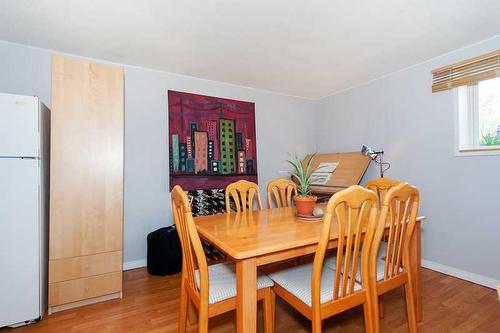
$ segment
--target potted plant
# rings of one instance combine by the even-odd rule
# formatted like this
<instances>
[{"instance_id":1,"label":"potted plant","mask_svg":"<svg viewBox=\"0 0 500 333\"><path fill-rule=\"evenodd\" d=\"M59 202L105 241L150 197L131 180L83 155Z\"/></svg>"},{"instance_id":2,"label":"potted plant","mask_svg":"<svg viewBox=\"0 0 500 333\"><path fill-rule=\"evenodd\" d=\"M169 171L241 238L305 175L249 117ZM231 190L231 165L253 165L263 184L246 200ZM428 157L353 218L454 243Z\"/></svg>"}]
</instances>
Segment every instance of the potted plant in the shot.
<instances>
[{"instance_id":1,"label":"potted plant","mask_svg":"<svg viewBox=\"0 0 500 333\"><path fill-rule=\"evenodd\" d=\"M310 187L312 179L310 170L311 166L313 160L315 155L312 155L307 162L304 170L303 165L295 154L294 159L288 160L286 161L292 166L294 170L291 174L294 179L299 183L297 189L298 195L294 196L294 201L298 216L299 215L308 216L312 216L313 211L317 200L316 196L311 195Z\"/></svg>"}]
</instances>

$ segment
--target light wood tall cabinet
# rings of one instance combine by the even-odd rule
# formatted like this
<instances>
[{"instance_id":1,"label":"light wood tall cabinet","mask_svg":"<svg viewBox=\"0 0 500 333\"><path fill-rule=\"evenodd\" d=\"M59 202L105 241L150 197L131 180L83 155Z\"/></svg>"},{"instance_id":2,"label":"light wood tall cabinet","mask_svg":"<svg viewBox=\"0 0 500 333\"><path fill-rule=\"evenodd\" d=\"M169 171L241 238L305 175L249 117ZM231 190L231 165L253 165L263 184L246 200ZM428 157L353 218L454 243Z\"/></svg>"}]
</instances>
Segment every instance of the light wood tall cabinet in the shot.
<instances>
[{"instance_id":1,"label":"light wood tall cabinet","mask_svg":"<svg viewBox=\"0 0 500 333\"><path fill-rule=\"evenodd\" d=\"M94 63L55 55L52 59L52 111L51 128L52 134L51 149L49 268L49 313L69 308L114 298L121 297L122 285L123 199L123 167L124 101L123 70L119 67Z\"/></svg>"}]
</instances>

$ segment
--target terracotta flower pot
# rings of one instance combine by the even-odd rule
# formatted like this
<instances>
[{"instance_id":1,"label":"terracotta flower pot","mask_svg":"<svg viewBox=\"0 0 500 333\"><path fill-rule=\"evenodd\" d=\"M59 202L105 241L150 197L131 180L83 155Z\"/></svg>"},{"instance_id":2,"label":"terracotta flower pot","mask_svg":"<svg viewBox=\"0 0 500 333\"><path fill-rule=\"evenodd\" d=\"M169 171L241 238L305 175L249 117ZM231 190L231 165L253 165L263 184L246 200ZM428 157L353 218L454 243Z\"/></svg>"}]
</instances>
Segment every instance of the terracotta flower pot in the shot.
<instances>
[{"instance_id":1,"label":"terracotta flower pot","mask_svg":"<svg viewBox=\"0 0 500 333\"><path fill-rule=\"evenodd\" d=\"M297 212L297 214L311 216L317 200L317 196L309 196L305 197L301 196L294 196L294 201Z\"/></svg>"}]
</instances>

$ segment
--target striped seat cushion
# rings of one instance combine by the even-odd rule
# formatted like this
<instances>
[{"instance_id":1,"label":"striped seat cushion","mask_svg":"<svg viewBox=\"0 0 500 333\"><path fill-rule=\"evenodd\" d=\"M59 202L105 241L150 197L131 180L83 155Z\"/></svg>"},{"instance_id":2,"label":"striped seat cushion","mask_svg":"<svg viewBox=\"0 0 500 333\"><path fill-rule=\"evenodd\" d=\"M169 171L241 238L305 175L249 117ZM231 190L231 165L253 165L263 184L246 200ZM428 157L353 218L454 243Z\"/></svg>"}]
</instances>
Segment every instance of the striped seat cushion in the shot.
<instances>
[{"instance_id":1,"label":"striped seat cushion","mask_svg":"<svg viewBox=\"0 0 500 333\"><path fill-rule=\"evenodd\" d=\"M387 242L382 241L380 245L379 250L377 261L377 282L384 278L385 258L387 247ZM335 255L325 259L324 265L332 269L336 270L336 257ZM358 258L357 266L358 264L355 280L359 283L361 283L361 252Z\"/></svg>"},{"instance_id":2,"label":"striped seat cushion","mask_svg":"<svg viewBox=\"0 0 500 333\"><path fill-rule=\"evenodd\" d=\"M214 304L230 298L235 297L237 293L235 264L231 263L223 263L219 264L208 266L209 284L209 304ZM270 278L263 274L259 273L257 279L257 289L261 289L274 286L274 283ZM195 275L198 288L200 284L199 277L199 271L195 270Z\"/></svg>"},{"instance_id":3,"label":"striped seat cushion","mask_svg":"<svg viewBox=\"0 0 500 333\"><path fill-rule=\"evenodd\" d=\"M301 265L269 274L269 277L277 284L295 296L308 306L312 306L312 301L311 278L313 263ZM323 270L321 278L320 301L322 304L332 300L333 298L333 283L335 276L335 271L325 266ZM355 282L354 290L356 291L361 289L361 285Z\"/></svg>"}]
</instances>

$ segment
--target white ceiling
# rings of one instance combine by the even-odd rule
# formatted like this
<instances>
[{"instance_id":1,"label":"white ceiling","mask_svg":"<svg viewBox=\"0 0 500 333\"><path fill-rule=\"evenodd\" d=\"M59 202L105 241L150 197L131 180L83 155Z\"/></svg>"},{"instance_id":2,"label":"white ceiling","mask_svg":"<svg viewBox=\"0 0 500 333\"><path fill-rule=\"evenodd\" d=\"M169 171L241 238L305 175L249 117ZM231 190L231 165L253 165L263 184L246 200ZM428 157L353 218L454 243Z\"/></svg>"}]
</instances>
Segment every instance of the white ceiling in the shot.
<instances>
[{"instance_id":1,"label":"white ceiling","mask_svg":"<svg viewBox=\"0 0 500 333\"><path fill-rule=\"evenodd\" d=\"M500 0L371 0L327 0L323 1L285 0L181 0L177 1L159 0L1 0L0 5L0 39L115 62L147 67L187 75L310 98L319 98L461 47L498 34L500 30Z\"/></svg>"}]
</instances>

